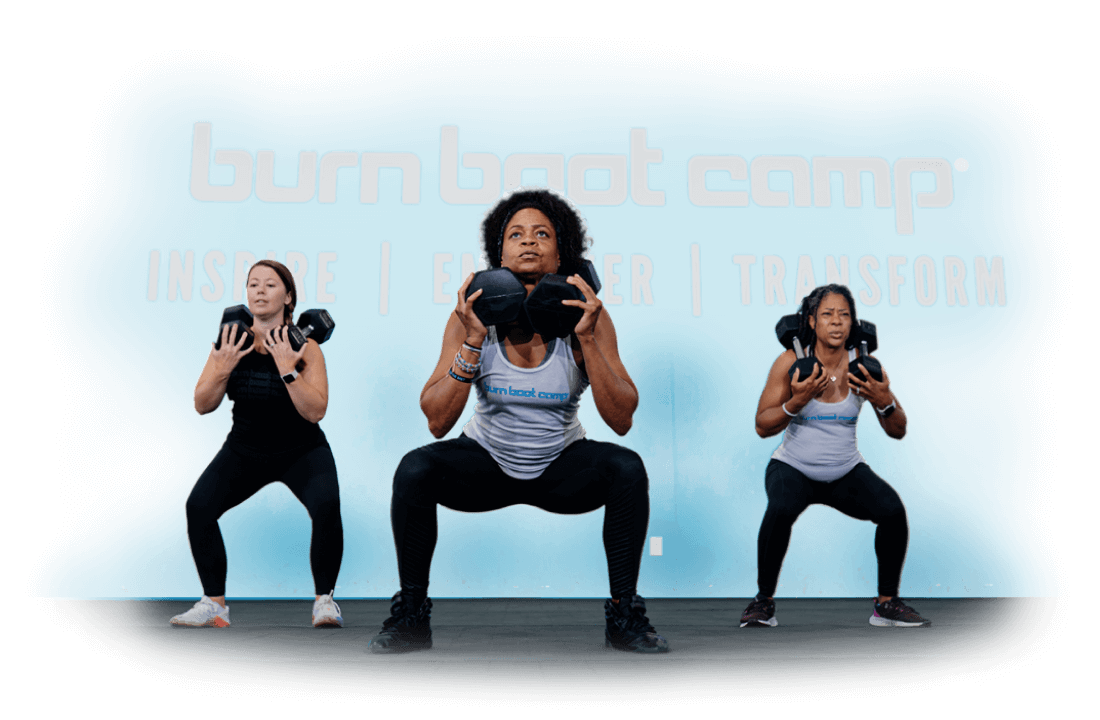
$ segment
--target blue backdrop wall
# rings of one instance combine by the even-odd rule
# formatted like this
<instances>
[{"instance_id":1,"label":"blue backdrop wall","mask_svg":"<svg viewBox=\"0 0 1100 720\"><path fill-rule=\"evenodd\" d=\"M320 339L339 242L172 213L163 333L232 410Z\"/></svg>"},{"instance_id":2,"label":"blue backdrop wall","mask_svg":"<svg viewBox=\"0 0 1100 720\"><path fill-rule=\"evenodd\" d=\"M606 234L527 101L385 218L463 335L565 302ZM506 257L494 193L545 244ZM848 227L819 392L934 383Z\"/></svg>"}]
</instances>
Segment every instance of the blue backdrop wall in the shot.
<instances>
[{"instance_id":1,"label":"blue backdrop wall","mask_svg":"<svg viewBox=\"0 0 1100 720\"><path fill-rule=\"evenodd\" d=\"M332 394L324 427L340 473L346 547L337 595L382 598L398 588L388 512L392 474L404 452L432 440L416 399L437 358L442 330L464 276L481 265L477 226L488 207L510 187L549 185L567 193L587 219L605 305L618 327L620 352L641 393L633 430L620 442L640 453L650 473L652 512L639 589L644 596L747 596L755 592L755 537L765 506L763 470L780 438L762 440L753 432L753 415L768 369L780 350L771 328L813 286L839 280L855 292L860 316L878 323L882 361L909 416L910 432L901 443L886 438L867 411L859 430L859 450L906 501L912 535L901 590L906 597L1042 595L1052 580L1039 561L1044 540L1034 532L1037 420L1011 388L1030 360L1006 351L1016 337L1042 335L1053 288L1034 203L1038 146L1010 103L991 90L956 82L908 87L884 82L872 92L817 91L798 83L701 72L693 77L615 69L597 77L574 73L532 79L521 67L483 63L416 74L378 72L309 89L254 85L237 76L167 74L130 87L97 132L99 167L73 183L96 201L50 260L59 294L43 300L75 353L41 361L62 391L52 396L66 441L50 453L68 534L54 543L36 575L38 593L63 596L174 597L200 593L186 538L183 500L230 428L229 402L207 417L193 413L192 391L224 307L239 302L248 265L263 256L286 262L299 275L300 308L324 307L338 324L325 352ZM442 597L516 596L601 597L608 592L599 512L569 518L518 506L482 516L442 510L431 594ZM286 488L275 484L223 517L231 597L310 597L309 517ZM874 526L814 506L797 523L777 593L783 596L868 596L875 592ZM590 437L616 441L587 396L580 415Z\"/></svg>"}]
</instances>

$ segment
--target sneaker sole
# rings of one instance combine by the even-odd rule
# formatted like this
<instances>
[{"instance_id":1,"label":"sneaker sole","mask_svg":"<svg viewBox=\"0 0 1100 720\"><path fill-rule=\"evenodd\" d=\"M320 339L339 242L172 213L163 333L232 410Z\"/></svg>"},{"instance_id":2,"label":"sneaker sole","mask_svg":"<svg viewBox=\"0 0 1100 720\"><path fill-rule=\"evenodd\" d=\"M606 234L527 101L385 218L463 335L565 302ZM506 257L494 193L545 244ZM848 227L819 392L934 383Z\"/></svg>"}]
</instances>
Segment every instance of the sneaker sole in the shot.
<instances>
[{"instance_id":1,"label":"sneaker sole","mask_svg":"<svg viewBox=\"0 0 1100 720\"><path fill-rule=\"evenodd\" d=\"M335 619L327 619L319 621L313 620L313 628L342 628L343 626L342 618L337 618Z\"/></svg>"},{"instance_id":2,"label":"sneaker sole","mask_svg":"<svg viewBox=\"0 0 1100 720\"><path fill-rule=\"evenodd\" d=\"M872 615L869 620L870 625L878 627L931 627L931 620L926 620L919 622L912 622L897 620L892 620L880 616Z\"/></svg>"},{"instance_id":3,"label":"sneaker sole","mask_svg":"<svg viewBox=\"0 0 1100 720\"><path fill-rule=\"evenodd\" d=\"M776 618L774 617L763 621L757 620L742 622L740 625L741 628L751 627L777 627L778 623Z\"/></svg>"},{"instance_id":4,"label":"sneaker sole","mask_svg":"<svg viewBox=\"0 0 1100 720\"><path fill-rule=\"evenodd\" d=\"M368 645L368 651L374 654L397 654L431 649L433 643L429 641L425 643L414 645L408 645L401 647L396 647L382 646L371 644Z\"/></svg>"},{"instance_id":5,"label":"sneaker sole","mask_svg":"<svg viewBox=\"0 0 1100 720\"><path fill-rule=\"evenodd\" d=\"M609 640L605 639L605 648L627 652L632 652L642 654L658 654L670 652L670 648L667 644L662 647L643 648L631 647L620 647L615 645Z\"/></svg>"},{"instance_id":6,"label":"sneaker sole","mask_svg":"<svg viewBox=\"0 0 1100 720\"><path fill-rule=\"evenodd\" d=\"M230 626L230 622L218 617L212 619L200 624L181 622L176 622L174 619L170 621L170 625L178 627L215 627L222 628Z\"/></svg>"}]
</instances>

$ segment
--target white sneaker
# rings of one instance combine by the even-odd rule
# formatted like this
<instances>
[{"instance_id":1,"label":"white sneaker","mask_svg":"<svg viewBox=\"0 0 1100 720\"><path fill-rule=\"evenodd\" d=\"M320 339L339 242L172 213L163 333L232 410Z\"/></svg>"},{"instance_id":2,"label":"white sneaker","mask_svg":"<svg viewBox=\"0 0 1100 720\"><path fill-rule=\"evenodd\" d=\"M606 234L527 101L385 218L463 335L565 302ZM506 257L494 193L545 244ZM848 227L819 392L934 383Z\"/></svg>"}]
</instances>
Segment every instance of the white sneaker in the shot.
<instances>
[{"instance_id":1,"label":"white sneaker","mask_svg":"<svg viewBox=\"0 0 1100 720\"><path fill-rule=\"evenodd\" d=\"M314 627L343 627L343 623L340 609L338 605L334 600L331 594L324 594L315 600L312 611L312 622Z\"/></svg>"},{"instance_id":2,"label":"white sneaker","mask_svg":"<svg viewBox=\"0 0 1100 720\"><path fill-rule=\"evenodd\" d=\"M229 615L229 609L215 602L207 596L203 595L201 599L188 611L171 618L170 623L179 626L204 627L226 627L230 626Z\"/></svg>"}]
</instances>

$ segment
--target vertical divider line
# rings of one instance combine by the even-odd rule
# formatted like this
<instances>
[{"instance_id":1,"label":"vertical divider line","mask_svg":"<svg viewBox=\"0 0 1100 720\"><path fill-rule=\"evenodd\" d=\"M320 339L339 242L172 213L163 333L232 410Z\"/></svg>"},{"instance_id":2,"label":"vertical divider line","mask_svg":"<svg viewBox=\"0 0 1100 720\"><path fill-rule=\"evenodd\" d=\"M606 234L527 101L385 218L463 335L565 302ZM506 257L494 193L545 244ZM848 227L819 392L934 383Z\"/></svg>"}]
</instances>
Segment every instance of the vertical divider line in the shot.
<instances>
[{"instance_id":1,"label":"vertical divider line","mask_svg":"<svg viewBox=\"0 0 1100 720\"><path fill-rule=\"evenodd\" d=\"M388 315L389 288L390 270L390 242L382 242L381 247L380 274L379 299L379 315Z\"/></svg>"},{"instance_id":2,"label":"vertical divider line","mask_svg":"<svg viewBox=\"0 0 1100 720\"><path fill-rule=\"evenodd\" d=\"M669 353L669 404L672 409L672 518L679 526L680 522L679 512L675 510L678 505L676 501L676 487L679 483L680 465L676 460L676 353Z\"/></svg>"},{"instance_id":3,"label":"vertical divider line","mask_svg":"<svg viewBox=\"0 0 1100 720\"><path fill-rule=\"evenodd\" d=\"M701 283L700 260L700 252L698 243L693 243L690 248L691 254L691 281L692 303L692 315L698 318L701 314Z\"/></svg>"}]
</instances>

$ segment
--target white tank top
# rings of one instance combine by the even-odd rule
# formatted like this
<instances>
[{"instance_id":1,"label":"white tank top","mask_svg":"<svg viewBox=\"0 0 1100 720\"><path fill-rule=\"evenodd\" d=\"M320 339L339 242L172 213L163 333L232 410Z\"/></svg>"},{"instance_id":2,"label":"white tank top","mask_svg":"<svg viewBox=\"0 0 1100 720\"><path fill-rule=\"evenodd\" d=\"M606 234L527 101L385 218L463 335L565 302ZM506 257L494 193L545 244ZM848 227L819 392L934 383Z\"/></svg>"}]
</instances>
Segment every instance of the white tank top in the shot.
<instances>
[{"instance_id":1,"label":"white tank top","mask_svg":"<svg viewBox=\"0 0 1100 720\"><path fill-rule=\"evenodd\" d=\"M813 399L791 420L785 431L783 440L771 457L788 464L800 471L812 480L830 482L844 476L858 464L866 461L857 449L856 428L859 413L866 399L849 389L848 396L839 402L829 403ZM849 349L849 360L855 359L857 352L853 349Z\"/></svg>"},{"instance_id":2,"label":"white tank top","mask_svg":"<svg viewBox=\"0 0 1100 720\"><path fill-rule=\"evenodd\" d=\"M575 361L569 342L554 338L549 344L543 362L535 368L520 368L508 361L503 345L499 342L494 328L490 328L484 346L481 366L474 379L478 400L474 415L464 428L464 433L484 447L507 475L522 480L536 479L569 444L586 436L577 416L580 398L589 383Z\"/></svg>"}]
</instances>

